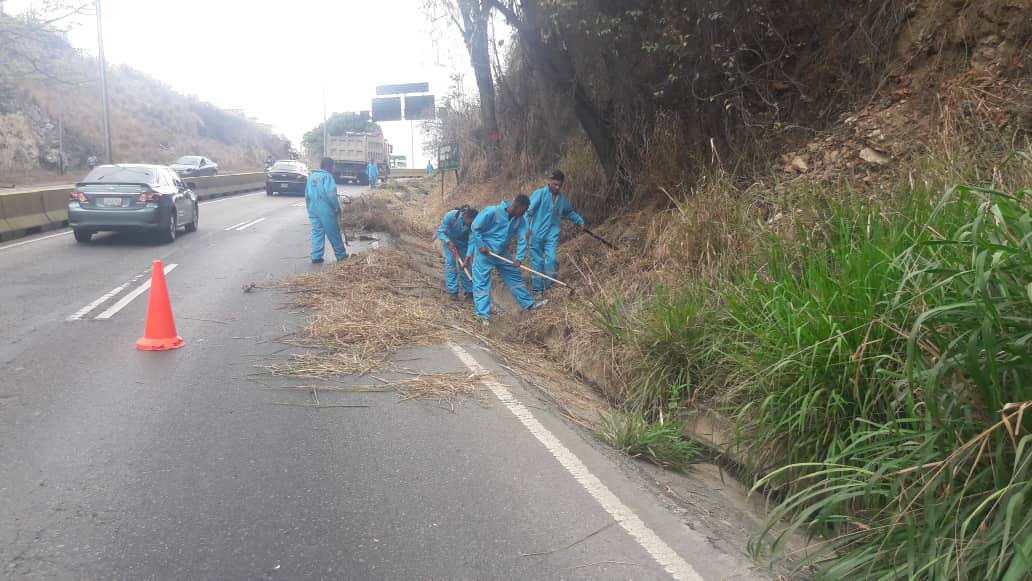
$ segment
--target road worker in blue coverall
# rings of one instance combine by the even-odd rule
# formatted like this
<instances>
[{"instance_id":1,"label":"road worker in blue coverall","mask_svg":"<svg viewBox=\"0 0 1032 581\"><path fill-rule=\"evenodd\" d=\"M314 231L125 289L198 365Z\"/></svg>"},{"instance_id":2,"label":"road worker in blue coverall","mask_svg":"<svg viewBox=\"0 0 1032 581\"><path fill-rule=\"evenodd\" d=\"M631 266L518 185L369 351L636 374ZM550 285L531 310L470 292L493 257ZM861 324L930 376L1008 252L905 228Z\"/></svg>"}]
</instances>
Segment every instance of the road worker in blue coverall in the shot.
<instances>
[{"instance_id":1,"label":"road worker in blue coverall","mask_svg":"<svg viewBox=\"0 0 1032 581\"><path fill-rule=\"evenodd\" d=\"M312 240L311 263L322 263L325 243L328 237L337 260L341 261L347 258L347 252L339 229L338 218L341 208L338 200L336 182L332 174L333 160L327 157L322 159L321 168L310 173L306 186L306 205L312 228Z\"/></svg>"},{"instance_id":2,"label":"road worker in blue coverall","mask_svg":"<svg viewBox=\"0 0 1032 581\"><path fill-rule=\"evenodd\" d=\"M367 176L370 187L370 189L374 189L376 187L378 178L378 167L376 163L371 161L367 167Z\"/></svg>"},{"instance_id":3,"label":"road worker in blue coverall","mask_svg":"<svg viewBox=\"0 0 1032 581\"><path fill-rule=\"evenodd\" d=\"M525 256L527 237L527 224L524 215L531 202L526 195L520 194L511 202L502 202L495 206L490 206L479 212L471 227L471 237L467 254L473 256L473 289L476 315L485 326L489 325L491 306L491 272L496 269L520 305L527 310L532 310L544 305L546 301L535 301L530 294L520 273L519 268ZM517 239L517 255L513 265L490 256L490 252L510 259L508 248L513 238Z\"/></svg>"},{"instance_id":4,"label":"road worker in blue coverall","mask_svg":"<svg viewBox=\"0 0 1032 581\"><path fill-rule=\"evenodd\" d=\"M470 227L479 212L475 209L465 206L450 211L446 213L437 231L437 237L441 240L445 263L445 279L448 291L452 296L453 300L461 300L459 293L460 282L466 298L472 299L473 295L472 281L465 274L463 267L468 265L471 260L468 251L468 243L470 235ZM461 262L456 259L456 254L461 258Z\"/></svg>"},{"instance_id":5,"label":"road worker in blue coverall","mask_svg":"<svg viewBox=\"0 0 1032 581\"><path fill-rule=\"evenodd\" d=\"M558 278L557 248L560 232L560 223L563 218L576 223L581 230L585 227L585 222L572 208L568 200L560 191L565 178L562 171L556 170L549 177L546 186L532 193L528 213L530 253L532 268L553 278ZM534 292L540 294L555 283L538 276L532 275L532 284Z\"/></svg>"}]
</instances>

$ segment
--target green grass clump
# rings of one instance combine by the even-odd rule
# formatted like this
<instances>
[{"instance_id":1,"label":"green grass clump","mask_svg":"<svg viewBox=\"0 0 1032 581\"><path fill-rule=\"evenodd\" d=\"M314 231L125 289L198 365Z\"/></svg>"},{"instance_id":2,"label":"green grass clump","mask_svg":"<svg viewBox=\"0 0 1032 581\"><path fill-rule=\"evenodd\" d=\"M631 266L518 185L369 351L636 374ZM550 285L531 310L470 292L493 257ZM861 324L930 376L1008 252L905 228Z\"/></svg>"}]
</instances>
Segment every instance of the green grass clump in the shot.
<instances>
[{"instance_id":1,"label":"green grass clump","mask_svg":"<svg viewBox=\"0 0 1032 581\"><path fill-rule=\"evenodd\" d=\"M683 438L678 424L669 422L656 422L651 424L645 421L640 414L616 411L603 416L597 429L597 436L615 448L635 457L640 457L661 466L681 472L689 465L698 459L700 452L698 445L691 441Z\"/></svg>"},{"instance_id":2,"label":"green grass clump","mask_svg":"<svg viewBox=\"0 0 1032 581\"><path fill-rule=\"evenodd\" d=\"M677 289L664 289L630 309L616 303L599 312L621 342L633 344L641 358L631 405L646 417L655 417L702 388L733 415L760 487L776 490L781 500L753 547L782 552L788 534L799 529L824 540L803 564L819 564L819 577L827 579L1026 579L1032 569L1032 221L1028 191L1008 192L959 185L943 195L913 187L896 200L877 202L829 197L804 209L798 228L764 240L765 255L752 263L743 259L707 283L694 280ZM625 419L614 433L638 433ZM609 438L625 449L633 441ZM787 531L772 525L787 519Z\"/></svg>"}]
</instances>

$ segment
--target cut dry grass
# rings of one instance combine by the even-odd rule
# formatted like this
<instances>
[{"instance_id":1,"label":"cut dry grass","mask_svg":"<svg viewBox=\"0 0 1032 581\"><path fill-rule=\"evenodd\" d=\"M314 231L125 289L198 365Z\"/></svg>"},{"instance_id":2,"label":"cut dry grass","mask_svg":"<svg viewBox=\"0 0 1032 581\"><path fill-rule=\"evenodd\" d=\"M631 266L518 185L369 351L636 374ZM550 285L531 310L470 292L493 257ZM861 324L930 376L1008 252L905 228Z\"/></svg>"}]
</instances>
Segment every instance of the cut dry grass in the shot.
<instances>
[{"instance_id":1,"label":"cut dry grass","mask_svg":"<svg viewBox=\"0 0 1032 581\"><path fill-rule=\"evenodd\" d=\"M295 355L289 364L269 368L272 373L316 377L326 377L345 374L363 374L382 366L391 353L404 346L439 343L447 339L445 309L427 298L439 293L435 282L417 269L410 257L396 250L381 249L356 256L334 267L288 279L283 283L301 296L294 302L297 307L314 308L317 312L300 334L303 338L324 348L324 352Z\"/></svg>"},{"instance_id":2,"label":"cut dry grass","mask_svg":"<svg viewBox=\"0 0 1032 581\"><path fill-rule=\"evenodd\" d=\"M457 404L465 400L470 400L483 404L481 381L484 375L465 373L434 373L432 374L421 374L408 379L389 381L374 377L379 383L359 385L302 385L281 387L280 389L305 391L311 394L313 402L308 403L272 402L276 405L299 405L305 407L361 407L334 403L321 403L318 398L318 393L352 393L397 392L400 396L399 403L414 400L425 400L433 402L450 411L454 411Z\"/></svg>"}]
</instances>

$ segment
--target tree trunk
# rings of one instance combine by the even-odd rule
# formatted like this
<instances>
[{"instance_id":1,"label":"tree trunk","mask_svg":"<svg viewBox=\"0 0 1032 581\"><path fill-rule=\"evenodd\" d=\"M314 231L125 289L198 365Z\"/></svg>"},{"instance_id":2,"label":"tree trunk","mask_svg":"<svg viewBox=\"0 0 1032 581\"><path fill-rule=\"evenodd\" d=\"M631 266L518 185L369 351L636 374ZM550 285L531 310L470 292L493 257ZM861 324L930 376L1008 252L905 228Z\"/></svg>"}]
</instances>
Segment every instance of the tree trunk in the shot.
<instances>
[{"instance_id":1,"label":"tree trunk","mask_svg":"<svg viewBox=\"0 0 1032 581\"><path fill-rule=\"evenodd\" d=\"M538 11L534 0L519 0L524 19L519 18L511 7L495 1L491 4L502 13L517 32L528 50L528 54L539 71L548 82L562 92L572 95L575 116L588 138L612 188L625 189L628 185L625 177L629 173L621 170L617 139L611 125L578 78L573 59L566 49L554 43L554 35L549 41L542 38Z\"/></svg>"},{"instance_id":2,"label":"tree trunk","mask_svg":"<svg viewBox=\"0 0 1032 581\"><path fill-rule=\"evenodd\" d=\"M496 109L496 97L490 55L489 22L491 6L482 4L480 0L460 0L459 6L465 25L464 38L478 89L480 104L480 111L482 127L482 138L488 152L489 161L493 166L498 162L497 155L498 150L497 141L499 137Z\"/></svg>"}]
</instances>

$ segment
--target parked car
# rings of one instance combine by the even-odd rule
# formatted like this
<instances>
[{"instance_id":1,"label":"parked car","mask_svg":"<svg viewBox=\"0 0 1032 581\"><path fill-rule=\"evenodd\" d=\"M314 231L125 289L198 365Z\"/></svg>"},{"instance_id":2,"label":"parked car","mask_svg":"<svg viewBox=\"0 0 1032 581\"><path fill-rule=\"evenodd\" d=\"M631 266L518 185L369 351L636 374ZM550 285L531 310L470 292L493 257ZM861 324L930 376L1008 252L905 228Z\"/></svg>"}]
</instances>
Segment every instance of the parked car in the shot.
<instances>
[{"instance_id":1,"label":"parked car","mask_svg":"<svg viewBox=\"0 0 1032 581\"><path fill-rule=\"evenodd\" d=\"M213 161L208 158L201 156L185 156L178 159L169 166L173 170L181 177L189 177L212 176L217 175L218 171L218 165Z\"/></svg>"},{"instance_id":2,"label":"parked car","mask_svg":"<svg viewBox=\"0 0 1032 581\"><path fill-rule=\"evenodd\" d=\"M68 207L69 224L72 228L76 241L83 243L89 242L93 234L100 231L153 231L165 242L173 242L180 226L190 233L197 230L199 217L197 197L192 190L194 183L184 181L167 166L141 164L98 165L71 191Z\"/></svg>"},{"instance_id":3,"label":"parked car","mask_svg":"<svg viewBox=\"0 0 1032 581\"><path fill-rule=\"evenodd\" d=\"M302 162L290 160L281 160L276 162L267 170L266 191L267 195L296 193L301 195L305 194L307 180L309 175L309 168Z\"/></svg>"}]
</instances>

